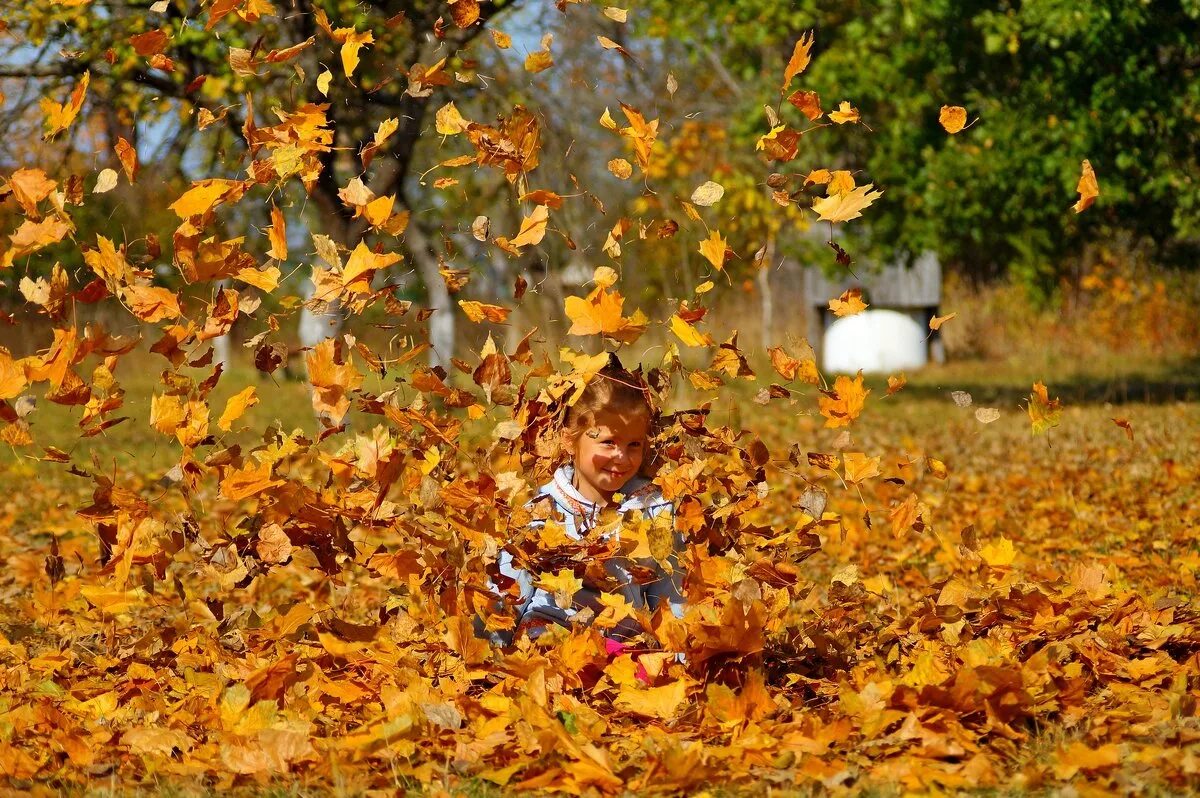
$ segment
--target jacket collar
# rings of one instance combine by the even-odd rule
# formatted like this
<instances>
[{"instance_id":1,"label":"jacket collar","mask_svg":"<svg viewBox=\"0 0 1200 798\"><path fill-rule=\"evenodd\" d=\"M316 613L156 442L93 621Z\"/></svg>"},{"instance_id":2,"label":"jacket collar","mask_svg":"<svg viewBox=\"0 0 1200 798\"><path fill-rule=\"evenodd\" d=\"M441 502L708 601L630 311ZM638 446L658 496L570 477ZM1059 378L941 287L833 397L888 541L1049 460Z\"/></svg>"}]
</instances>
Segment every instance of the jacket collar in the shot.
<instances>
[{"instance_id":1,"label":"jacket collar","mask_svg":"<svg viewBox=\"0 0 1200 798\"><path fill-rule=\"evenodd\" d=\"M574 467L570 463L556 469L553 480L544 490L552 494L557 502L580 515L590 516L595 514L598 508L596 504L582 495L574 485ZM617 509L619 513L629 510L646 510L653 506L666 503L657 487L647 478L635 475L622 489L623 500Z\"/></svg>"}]
</instances>

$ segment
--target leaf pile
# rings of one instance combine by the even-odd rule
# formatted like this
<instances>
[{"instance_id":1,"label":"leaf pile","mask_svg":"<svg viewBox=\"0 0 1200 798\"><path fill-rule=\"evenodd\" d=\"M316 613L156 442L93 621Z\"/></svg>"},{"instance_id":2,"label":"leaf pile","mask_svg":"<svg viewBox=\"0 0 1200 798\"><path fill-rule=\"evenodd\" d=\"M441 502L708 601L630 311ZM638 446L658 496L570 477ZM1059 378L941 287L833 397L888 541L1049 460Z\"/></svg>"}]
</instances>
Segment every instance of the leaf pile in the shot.
<instances>
[{"instance_id":1,"label":"leaf pile","mask_svg":"<svg viewBox=\"0 0 1200 798\"><path fill-rule=\"evenodd\" d=\"M15 221L0 256L7 277L21 268L22 311L48 320L50 336L30 354L0 349L0 439L25 457L4 464L5 483L29 488L6 499L0 528L8 565L0 577L0 772L15 783L195 779L222 790L290 774L329 782L348 771L368 789L476 778L509 788L611 795L625 790L690 791L712 782L930 789L1023 780L1030 785L1077 780L1125 788L1133 776L1178 787L1194 783L1199 637L1192 594L1161 583L1162 552L1191 551L1185 523L1130 518L1139 555L1081 558L1061 496L1060 472L1041 463L1001 470L989 455L958 477L939 451L911 455L872 437L871 410L885 399L858 374L824 378L806 341L751 352L704 323L712 280L653 319L621 293L618 269L599 265L588 288L561 305L580 347L550 351L532 329L502 345L491 335L465 359L431 351L424 324L459 311L473 325L503 325L509 318L508 297L487 296L413 310L396 277L406 257L435 253L403 192L376 189L402 120L384 119L355 153L342 148L328 93L354 86L387 30L360 30L316 11L312 37L270 50L229 46L229 68L247 81L315 47L342 69L297 77L314 90L256 116L252 93L243 101L242 162L194 181L168 205L175 225L168 245L153 234L75 238L86 202L82 178L27 166L7 174L2 196ZM501 549L564 600L615 555L667 559L669 529L611 515L581 541L551 522L533 529L528 499L552 468L561 416L617 348L637 343L651 328L669 342L644 372L664 416L656 432L657 483L675 506L675 528L686 537L686 617L639 612L609 594L582 624L499 650L480 633L510 628L518 588L497 573ZM519 258L557 234L589 200L583 187L539 185L543 117L516 103L490 124L469 119L449 100L434 111L434 130L458 151L430 168L494 174L517 198L507 236L477 215L469 230L498 259ZM347 332L301 350L317 430L247 427L279 397L228 382L213 345L239 323L254 330L245 347L258 373L274 374L293 354L280 328L301 307L409 332L376 349ZM1093 470L1089 442L1071 482L1113 517L1153 509L1135 489L1170 495L1197 480L1193 457L1152 475ZM826 187L815 200L771 175L774 206L847 224L884 195L848 171L815 168L803 182ZM347 158L363 172L335 188L342 235L289 231L275 194L293 183L312 193ZM719 207L725 189L709 180L678 206L689 221L687 253L717 280L739 255L697 209ZM653 174L660 120L622 103L623 126L606 111L599 123L631 158L606 161L617 179ZM174 461L168 469L115 469L98 454L112 429L134 417ZM801 137L821 127L868 128L849 100L812 129L793 129L774 108L758 149L778 164L798 158ZM40 439L35 394L76 413L77 437L94 440L92 462ZM472 77L448 56L404 68L405 95L418 102ZM48 139L77 125L92 79L85 71L66 100L41 103ZM1039 381L1026 407L1034 432L1054 433L1064 410ZM612 223L601 251L615 264L651 227L624 217ZM647 631L634 652L608 656L602 632L633 614ZM313 294L294 296L283 267L300 240L311 246ZM171 72L171 34L147 30L128 43L157 70ZM207 3L206 25L255 23L270 3ZM479 23L480 3L456 0L434 27L434 36ZM1021 761L1023 747L1049 725L1072 734L1043 761ZM270 226L254 237L229 233L230 220L254 205L269 207ZM453 294L471 278L444 259L424 287ZM796 44L781 85L785 93L810 63L813 36ZM727 399L778 425L749 431L721 411ZM79 308L101 304L132 324L77 323ZM817 96L799 89L788 103L810 123L823 116ZM127 182L138 179L138 153L127 141L112 148ZM529 74L554 68L551 35L524 62ZM841 316L864 310L860 292L830 303ZM133 373L158 375L150 392L127 392ZM1003 515L1012 494L1038 498L1012 518ZM112 167L89 181L97 194L114 191ZM82 268L65 269L55 255L75 248ZM678 222L653 220L661 237L677 235ZM626 47L601 36L600 47L632 59ZM218 121L205 107L198 129ZM1184 568L1193 591L1194 551Z\"/></svg>"}]
</instances>

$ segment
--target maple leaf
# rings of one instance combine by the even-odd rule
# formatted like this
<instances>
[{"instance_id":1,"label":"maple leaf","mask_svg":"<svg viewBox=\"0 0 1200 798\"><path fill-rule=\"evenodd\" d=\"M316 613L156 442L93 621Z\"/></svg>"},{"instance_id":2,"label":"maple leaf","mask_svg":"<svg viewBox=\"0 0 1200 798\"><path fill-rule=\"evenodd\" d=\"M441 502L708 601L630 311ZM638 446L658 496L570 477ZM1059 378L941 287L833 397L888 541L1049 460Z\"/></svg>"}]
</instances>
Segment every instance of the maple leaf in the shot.
<instances>
[{"instance_id":1,"label":"maple leaf","mask_svg":"<svg viewBox=\"0 0 1200 798\"><path fill-rule=\"evenodd\" d=\"M788 102L801 111L810 121L814 121L824 114L820 106L820 99L818 93L814 91L798 90L788 97Z\"/></svg>"},{"instance_id":2,"label":"maple leaf","mask_svg":"<svg viewBox=\"0 0 1200 798\"><path fill-rule=\"evenodd\" d=\"M622 317L624 298L618 291L609 291L601 284L585 298L567 297L565 301L565 311L572 324L567 333L573 335L584 335L601 334L625 343L632 343L644 332L649 321L639 309L629 318Z\"/></svg>"},{"instance_id":3,"label":"maple leaf","mask_svg":"<svg viewBox=\"0 0 1200 798\"><path fill-rule=\"evenodd\" d=\"M713 266L719 270L723 270L724 263L727 246L727 241L721 236L720 232L714 229L709 232L709 236L699 244L699 251Z\"/></svg>"},{"instance_id":4,"label":"maple leaf","mask_svg":"<svg viewBox=\"0 0 1200 798\"><path fill-rule=\"evenodd\" d=\"M553 575L541 575L536 583L537 587L548 591L552 594L555 604L562 609L571 609L574 605L574 597L583 587L583 581L575 576L571 569L562 569Z\"/></svg>"},{"instance_id":5,"label":"maple leaf","mask_svg":"<svg viewBox=\"0 0 1200 798\"><path fill-rule=\"evenodd\" d=\"M1041 434L1060 423L1061 415L1061 404L1058 398L1051 400L1048 395L1047 387L1039 380L1033 387L1027 405L1027 411L1031 421L1033 434Z\"/></svg>"},{"instance_id":6,"label":"maple leaf","mask_svg":"<svg viewBox=\"0 0 1200 798\"><path fill-rule=\"evenodd\" d=\"M850 221L861 216L861 211L868 207L882 195L883 191L872 191L874 184L868 184L845 193L814 199L812 207L820 219L834 223Z\"/></svg>"},{"instance_id":7,"label":"maple leaf","mask_svg":"<svg viewBox=\"0 0 1200 798\"><path fill-rule=\"evenodd\" d=\"M337 356L335 339L326 339L309 351L306 357L309 380L312 390L312 401L314 410L319 413L326 414L335 426L340 424L349 409L349 394L362 386L363 376L352 363Z\"/></svg>"},{"instance_id":8,"label":"maple leaf","mask_svg":"<svg viewBox=\"0 0 1200 798\"><path fill-rule=\"evenodd\" d=\"M707 335L700 332L691 324L683 320L678 314L673 314L670 320L671 331L686 345L692 347L702 347L714 345L712 339Z\"/></svg>"},{"instance_id":9,"label":"maple leaf","mask_svg":"<svg viewBox=\"0 0 1200 798\"><path fill-rule=\"evenodd\" d=\"M818 399L820 412L826 419L825 428L833 428L847 426L861 414L867 397L871 392L870 388L864 390L862 373L860 372L853 378L843 375L837 377L832 391L822 391Z\"/></svg>"},{"instance_id":10,"label":"maple leaf","mask_svg":"<svg viewBox=\"0 0 1200 798\"><path fill-rule=\"evenodd\" d=\"M1095 173L1089 161L1085 159L1082 163L1081 168L1082 172L1076 189L1080 196L1079 200L1072 206L1077 215L1091 206L1100 193Z\"/></svg>"},{"instance_id":11,"label":"maple leaf","mask_svg":"<svg viewBox=\"0 0 1200 798\"><path fill-rule=\"evenodd\" d=\"M797 41L794 46L793 51L786 66L780 91L785 92L795 76L803 72L810 62L810 52L815 40L813 31L806 31Z\"/></svg>"},{"instance_id":12,"label":"maple leaf","mask_svg":"<svg viewBox=\"0 0 1200 798\"><path fill-rule=\"evenodd\" d=\"M523 218L518 234L509 242L514 247L519 248L523 246L535 245L541 242L545 235L548 223L548 208L544 205L537 205L529 215Z\"/></svg>"},{"instance_id":13,"label":"maple leaf","mask_svg":"<svg viewBox=\"0 0 1200 798\"><path fill-rule=\"evenodd\" d=\"M828 307L837 317L844 317L854 315L863 311L869 306L861 300L862 289L856 287L848 289L838 298L829 300Z\"/></svg>"},{"instance_id":14,"label":"maple leaf","mask_svg":"<svg viewBox=\"0 0 1200 798\"><path fill-rule=\"evenodd\" d=\"M860 122L860 116L858 110L852 107L848 101L842 101L839 105L838 110L829 113L829 118L837 124L856 123Z\"/></svg>"},{"instance_id":15,"label":"maple leaf","mask_svg":"<svg viewBox=\"0 0 1200 798\"><path fill-rule=\"evenodd\" d=\"M90 82L90 71L85 71L73 90L70 97L66 103L62 104L48 98L42 98L39 103L44 116L43 124L44 130L43 139L48 140L71 126L79 114L84 102Z\"/></svg>"},{"instance_id":16,"label":"maple leaf","mask_svg":"<svg viewBox=\"0 0 1200 798\"><path fill-rule=\"evenodd\" d=\"M881 474L880 465L880 456L872 457L863 453L851 452L843 452L845 481L856 484Z\"/></svg>"}]
</instances>

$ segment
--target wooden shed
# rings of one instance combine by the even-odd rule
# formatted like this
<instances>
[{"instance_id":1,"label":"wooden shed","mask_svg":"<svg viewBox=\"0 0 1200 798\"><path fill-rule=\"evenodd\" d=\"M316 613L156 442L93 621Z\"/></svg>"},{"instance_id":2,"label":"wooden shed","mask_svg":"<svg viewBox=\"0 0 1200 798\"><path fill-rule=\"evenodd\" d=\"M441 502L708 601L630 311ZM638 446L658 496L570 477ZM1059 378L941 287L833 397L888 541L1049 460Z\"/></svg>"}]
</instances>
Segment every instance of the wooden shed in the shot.
<instances>
[{"instance_id":1,"label":"wooden shed","mask_svg":"<svg viewBox=\"0 0 1200 798\"><path fill-rule=\"evenodd\" d=\"M925 252L910 265L895 262L879 268L866 264L856 264L855 271L858 277L843 269L837 278L827 277L820 269L811 268L804 270L804 295L808 310L808 339L823 362L827 330L836 318L828 308L829 300L840 296L849 289L857 287L863 291L863 299L873 309L897 311L910 317L923 329L928 330L928 322L937 316L941 300L942 274L940 262L933 252ZM945 359L944 346L939 332L933 331L926 342L928 361L942 363Z\"/></svg>"}]
</instances>

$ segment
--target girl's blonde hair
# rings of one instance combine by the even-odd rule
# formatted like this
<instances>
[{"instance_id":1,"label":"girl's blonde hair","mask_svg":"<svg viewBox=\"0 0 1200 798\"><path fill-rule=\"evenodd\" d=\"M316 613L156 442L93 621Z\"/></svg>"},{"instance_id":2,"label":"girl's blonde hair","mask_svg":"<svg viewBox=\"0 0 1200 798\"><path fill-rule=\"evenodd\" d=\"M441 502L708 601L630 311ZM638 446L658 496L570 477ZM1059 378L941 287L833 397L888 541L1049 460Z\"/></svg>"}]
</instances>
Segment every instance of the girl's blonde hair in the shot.
<instances>
[{"instance_id":1,"label":"girl's blonde hair","mask_svg":"<svg viewBox=\"0 0 1200 798\"><path fill-rule=\"evenodd\" d=\"M652 400L650 389L639 372L631 372L621 367L614 356L608 365L590 380L574 404L566 409L561 427L563 444L558 460L562 462L570 456L570 452L577 444L580 436L596 424L597 418L601 413L645 413L648 425L646 452L639 473L643 476L652 476L657 459L652 444L658 419L658 412Z\"/></svg>"}]
</instances>

